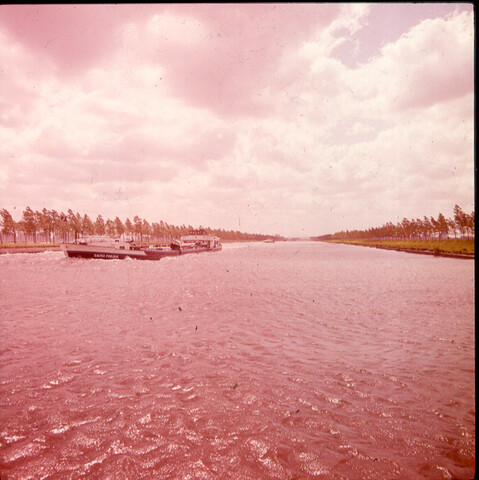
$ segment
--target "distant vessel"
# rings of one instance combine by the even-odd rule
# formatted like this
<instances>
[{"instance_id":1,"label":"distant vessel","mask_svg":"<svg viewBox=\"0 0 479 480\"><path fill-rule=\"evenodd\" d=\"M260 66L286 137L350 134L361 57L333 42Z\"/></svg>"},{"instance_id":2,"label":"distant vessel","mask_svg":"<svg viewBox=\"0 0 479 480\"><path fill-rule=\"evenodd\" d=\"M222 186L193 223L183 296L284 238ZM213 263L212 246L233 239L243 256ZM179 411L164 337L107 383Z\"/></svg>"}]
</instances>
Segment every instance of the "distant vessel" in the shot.
<instances>
[{"instance_id":1,"label":"distant vessel","mask_svg":"<svg viewBox=\"0 0 479 480\"><path fill-rule=\"evenodd\" d=\"M271 238L267 238L269 239L266 239L262 242L265 243L275 243L275 240Z\"/></svg>"},{"instance_id":2,"label":"distant vessel","mask_svg":"<svg viewBox=\"0 0 479 480\"><path fill-rule=\"evenodd\" d=\"M190 230L189 234L181 237L179 241L175 240L171 243L169 247L162 247L156 248L155 246L147 248L144 251L148 259L153 260L160 259L165 256L170 256L205 252L218 251L222 249L219 237L207 233L202 229L198 230Z\"/></svg>"},{"instance_id":3,"label":"distant vessel","mask_svg":"<svg viewBox=\"0 0 479 480\"><path fill-rule=\"evenodd\" d=\"M164 257L221 250L222 246L220 240L217 236L208 234L203 230L191 230L189 234L180 238L180 240L175 240L169 245L163 245L159 244L146 246L136 244L133 242L124 241L117 239L104 238L82 239L72 243L65 243L60 246L67 257L72 257L102 259L121 259L130 258L142 260L159 260Z\"/></svg>"}]
</instances>

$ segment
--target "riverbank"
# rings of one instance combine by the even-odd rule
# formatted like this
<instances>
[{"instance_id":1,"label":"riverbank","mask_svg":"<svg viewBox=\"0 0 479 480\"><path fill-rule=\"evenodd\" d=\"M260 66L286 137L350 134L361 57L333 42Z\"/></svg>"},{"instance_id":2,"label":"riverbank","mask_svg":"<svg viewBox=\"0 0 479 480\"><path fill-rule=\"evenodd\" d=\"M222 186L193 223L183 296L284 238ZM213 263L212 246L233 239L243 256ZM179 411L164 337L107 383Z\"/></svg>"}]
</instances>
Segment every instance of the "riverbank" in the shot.
<instances>
[{"instance_id":1,"label":"riverbank","mask_svg":"<svg viewBox=\"0 0 479 480\"><path fill-rule=\"evenodd\" d=\"M25 253L41 253L45 251L60 251L60 244L51 244L47 245L41 244L36 244L32 245L24 244L12 245L6 244L4 245L0 245L0 254Z\"/></svg>"},{"instance_id":2,"label":"riverbank","mask_svg":"<svg viewBox=\"0 0 479 480\"><path fill-rule=\"evenodd\" d=\"M431 240L408 240L386 241L360 240L342 241L336 240L328 241L328 243L336 243L382 249L400 251L408 253L439 256L444 257L468 259L475 259L475 244L474 239L435 239Z\"/></svg>"}]
</instances>

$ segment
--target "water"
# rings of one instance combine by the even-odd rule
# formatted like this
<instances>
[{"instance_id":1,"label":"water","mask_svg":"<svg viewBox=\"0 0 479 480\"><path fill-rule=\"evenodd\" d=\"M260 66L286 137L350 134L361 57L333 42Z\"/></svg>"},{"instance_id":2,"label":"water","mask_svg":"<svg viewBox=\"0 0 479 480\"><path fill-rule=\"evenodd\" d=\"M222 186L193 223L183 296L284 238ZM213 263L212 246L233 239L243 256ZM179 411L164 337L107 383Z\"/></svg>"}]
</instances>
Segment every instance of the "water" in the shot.
<instances>
[{"instance_id":1,"label":"water","mask_svg":"<svg viewBox=\"0 0 479 480\"><path fill-rule=\"evenodd\" d=\"M67 259L60 253L0 255L1 348L0 353L0 479L317 479L470 479L475 471L474 262L355 247L306 242L285 243L225 245L224 251L151 262Z\"/></svg>"}]
</instances>

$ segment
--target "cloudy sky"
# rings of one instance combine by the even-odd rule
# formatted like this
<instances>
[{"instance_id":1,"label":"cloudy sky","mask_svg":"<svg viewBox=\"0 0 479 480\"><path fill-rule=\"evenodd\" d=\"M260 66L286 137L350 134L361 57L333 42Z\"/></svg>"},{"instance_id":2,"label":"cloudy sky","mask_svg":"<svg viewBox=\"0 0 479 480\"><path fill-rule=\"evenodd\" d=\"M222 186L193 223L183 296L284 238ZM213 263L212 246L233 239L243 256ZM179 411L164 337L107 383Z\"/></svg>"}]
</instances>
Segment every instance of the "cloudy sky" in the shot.
<instances>
[{"instance_id":1,"label":"cloudy sky","mask_svg":"<svg viewBox=\"0 0 479 480\"><path fill-rule=\"evenodd\" d=\"M138 216L154 221L281 235L319 235L347 229L360 229L427 215L452 217L455 203L468 212L474 209L474 17L471 3L399 4L280 4L193 4L0 6L0 208L7 208L18 221L25 207L76 211L106 218Z\"/></svg>"}]
</instances>

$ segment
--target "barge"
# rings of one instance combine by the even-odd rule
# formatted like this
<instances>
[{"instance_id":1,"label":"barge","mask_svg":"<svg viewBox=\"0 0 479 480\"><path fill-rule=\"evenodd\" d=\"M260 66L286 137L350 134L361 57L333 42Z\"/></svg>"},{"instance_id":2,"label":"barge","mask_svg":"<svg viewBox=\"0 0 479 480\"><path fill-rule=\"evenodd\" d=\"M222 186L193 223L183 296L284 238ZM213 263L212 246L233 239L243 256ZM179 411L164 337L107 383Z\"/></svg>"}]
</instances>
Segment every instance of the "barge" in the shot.
<instances>
[{"instance_id":1,"label":"barge","mask_svg":"<svg viewBox=\"0 0 479 480\"><path fill-rule=\"evenodd\" d=\"M129 258L141 260L160 260L161 258L196 253L218 251L222 249L221 241L217 236L206 233L204 230L191 230L189 234L181 237L180 240L175 240L168 245L157 244L145 246L137 244L133 242L107 238L85 239L78 240L72 243L65 243L61 244L61 249L67 257L102 259L124 259Z\"/></svg>"}]
</instances>

